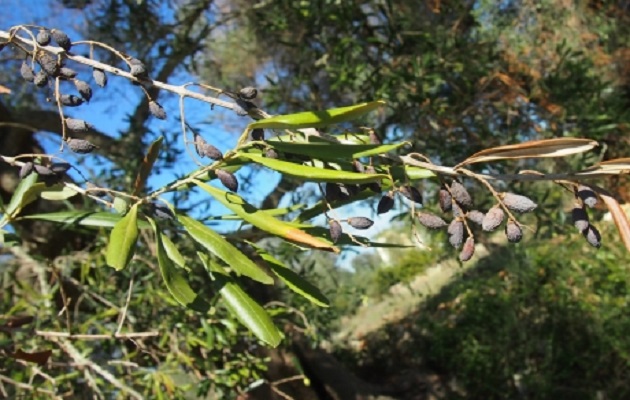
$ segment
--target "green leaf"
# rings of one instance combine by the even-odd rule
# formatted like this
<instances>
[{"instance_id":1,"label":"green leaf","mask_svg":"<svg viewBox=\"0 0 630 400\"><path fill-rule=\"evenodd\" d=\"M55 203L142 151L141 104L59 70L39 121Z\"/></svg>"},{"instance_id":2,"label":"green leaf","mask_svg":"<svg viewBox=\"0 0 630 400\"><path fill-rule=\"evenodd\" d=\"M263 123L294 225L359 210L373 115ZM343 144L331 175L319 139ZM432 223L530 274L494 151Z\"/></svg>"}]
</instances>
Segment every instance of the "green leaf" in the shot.
<instances>
[{"instance_id":1,"label":"green leaf","mask_svg":"<svg viewBox=\"0 0 630 400\"><path fill-rule=\"evenodd\" d=\"M212 277L220 286L219 293L222 297L228 310L259 339L273 347L277 347L282 339L282 334L274 324L267 311L249 296L245 292L237 283L226 274L222 267L213 262L204 254L199 254L203 264Z\"/></svg>"},{"instance_id":2,"label":"green leaf","mask_svg":"<svg viewBox=\"0 0 630 400\"><path fill-rule=\"evenodd\" d=\"M298 129L312 127L321 127L353 120L363 115L372 111L385 104L385 101L381 100L361 104L322 111L310 111L284 115L280 115L254 122L248 125L248 129L264 128L269 129Z\"/></svg>"},{"instance_id":3,"label":"green leaf","mask_svg":"<svg viewBox=\"0 0 630 400\"><path fill-rule=\"evenodd\" d=\"M278 208L262 210L259 211L272 216L280 216L285 215L291 212L300 210L305 208L307 206L304 204L296 204L289 207L283 208ZM205 220L243 220L243 218L236 214L226 214L228 215L214 216L210 217ZM300 224L292 224L295 226L300 226Z\"/></svg>"},{"instance_id":4,"label":"green leaf","mask_svg":"<svg viewBox=\"0 0 630 400\"><path fill-rule=\"evenodd\" d=\"M129 201L126 199L118 196L114 198L113 203L113 207L119 214L124 215L127 211L129 207Z\"/></svg>"},{"instance_id":5,"label":"green leaf","mask_svg":"<svg viewBox=\"0 0 630 400\"><path fill-rule=\"evenodd\" d=\"M167 255L175 264L182 268L188 270L189 268L185 264L185 260L184 258L175 245L167 235L161 234L161 240Z\"/></svg>"},{"instance_id":6,"label":"green leaf","mask_svg":"<svg viewBox=\"0 0 630 400\"><path fill-rule=\"evenodd\" d=\"M21 210L25 206L36 199L38 196L29 195L29 191L36 183L38 176L36 173L31 173L19 183L5 211L2 225L6 224L6 221L14 218Z\"/></svg>"},{"instance_id":7,"label":"green leaf","mask_svg":"<svg viewBox=\"0 0 630 400\"><path fill-rule=\"evenodd\" d=\"M382 180L390 178L386 175L382 174L371 174L359 173L341 170L326 169L298 164L279 160L265 157L255 154L245 153L241 153L240 156L247 158L254 162L281 173L285 175L308 181L359 184L382 181Z\"/></svg>"},{"instance_id":8,"label":"green leaf","mask_svg":"<svg viewBox=\"0 0 630 400\"><path fill-rule=\"evenodd\" d=\"M165 284L168 290L177 302L184 306L196 311L203 312L207 312L210 308L210 304L200 297L196 293L190 286L182 273L175 266L167 254L163 240L166 236L161 233L156 223L153 219L149 218L149 222L152 226L155 234L156 242L157 257L160 270Z\"/></svg>"},{"instance_id":9,"label":"green leaf","mask_svg":"<svg viewBox=\"0 0 630 400\"><path fill-rule=\"evenodd\" d=\"M266 273L257 265L231 244L218 233L199 222L187 216L182 215L178 215L178 219L192 238L222 260L238 273L244 275L264 284L273 284L273 278Z\"/></svg>"},{"instance_id":10,"label":"green leaf","mask_svg":"<svg viewBox=\"0 0 630 400\"><path fill-rule=\"evenodd\" d=\"M134 204L126 215L116 223L110 234L110 240L107 248L106 259L106 264L118 270L122 270L129 262L133 256L138 236L137 216L138 210L138 205Z\"/></svg>"},{"instance_id":11,"label":"green leaf","mask_svg":"<svg viewBox=\"0 0 630 400\"><path fill-rule=\"evenodd\" d=\"M238 195L234 193L225 191L195 180L194 182L205 191L211 195L229 209L256 227L266 232L283 238L289 241L317 249L336 252L340 250L332 245L304 232L304 230L296 228L294 224L285 222L277 219L248 203Z\"/></svg>"},{"instance_id":12,"label":"green leaf","mask_svg":"<svg viewBox=\"0 0 630 400\"><path fill-rule=\"evenodd\" d=\"M307 299L318 306L327 307L331 304L324 294L315 286L286 266L262 248L252 243L249 243L266 262L271 269L291 290Z\"/></svg>"},{"instance_id":13,"label":"green leaf","mask_svg":"<svg viewBox=\"0 0 630 400\"><path fill-rule=\"evenodd\" d=\"M395 144L382 145L370 144L346 144L325 142L311 143L298 143L274 141L270 140L266 142L266 144L281 152L302 155L321 160L330 160L367 157L386 153L397 149L409 143L403 142Z\"/></svg>"},{"instance_id":14,"label":"green leaf","mask_svg":"<svg viewBox=\"0 0 630 400\"><path fill-rule=\"evenodd\" d=\"M67 186L63 185L53 185L53 186L45 189L40 192L40 197L46 200L57 201L63 201L74 196L79 193L71 188Z\"/></svg>"},{"instance_id":15,"label":"green leaf","mask_svg":"<svg viewBox=\"0 0 630 400\"><path fill-rule=\"evenodd\" d=\"M65 211L61 212L38 214L28 215L17 219L27 219L42 220L59 223L93 227L101 227L110 228L115 226L123 217L119 214L106 212ZM144 229L149 227L149 225L146 221L138 220L138 227Z\"/></svg>"}]
</instances>

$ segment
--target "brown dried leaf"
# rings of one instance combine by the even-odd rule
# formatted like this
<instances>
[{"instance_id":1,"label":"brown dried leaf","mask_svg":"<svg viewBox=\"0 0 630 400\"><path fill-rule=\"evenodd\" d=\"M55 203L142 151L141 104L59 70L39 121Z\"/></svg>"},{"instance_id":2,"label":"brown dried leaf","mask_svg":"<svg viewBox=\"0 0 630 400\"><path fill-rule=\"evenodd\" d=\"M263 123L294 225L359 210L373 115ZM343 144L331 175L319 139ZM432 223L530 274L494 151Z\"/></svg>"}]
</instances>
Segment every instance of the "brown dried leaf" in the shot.
<instances>
[{"instance_id":1,"label":"brown dried leaf","mask_svg":"<svg viewBox=\"0 0 630 400\"><path fill-rule=\"evenodd\" d=\"M598 175L607 174L614 175L625 174L630 173L630 158L618 158L601 162L594 166L586 169L577 173L577 175Z\"/></svg>"},{"instance_id":2,"label":"brown dried leaf","mask_svg":"<svg viewBox=\"0 0 630 400\"><path fill-rule=\"evenodd\" d=\"M474 154L458 165L462 166L475 163L507 159L534 158L561 157L585 152L590 150L597 146L597 142L589 139L575 138L557 138L532 141L513 145L500 146L483 150Z\"/></svg>"},{"instance_id":3,"label":"brown dried leaf","mask_svg":"<svg viewBox=\"0 0 630 400\"><path fill-rule=\"evenodd\" d=\"M0 326L14 329L29 324L34 321L34 317L32 316L17 316L15 317L10 317L1 325Z\"/></svg>"},{"instance_id":4,"label":"brown dried leaf","mask_svg":"<svg viewBox=\"0 0 630 400\"><path fill-rule=\"evenodd\" d=\"M14 353L8 353L7 355L13 358L24 361L37 363L38 365L42 365L46 363L52 354L52 350L47 350L38 352L30 353L25 352L18 348Z\"/></svg>"},{"instance_id":5,"label":"brown dried leaf","mask_svg":"<svg viewBox=\"0 0 630 400\"><path fill-rule=\"evenodd\" d=\"M601 197L608 208L612 216L614 222L620 234L620 236L627 250L630 251L630 223L624 211L619 204L613 197L608 194L603 193L599 192L600 197Z\"/></svg>"}]
</instances>

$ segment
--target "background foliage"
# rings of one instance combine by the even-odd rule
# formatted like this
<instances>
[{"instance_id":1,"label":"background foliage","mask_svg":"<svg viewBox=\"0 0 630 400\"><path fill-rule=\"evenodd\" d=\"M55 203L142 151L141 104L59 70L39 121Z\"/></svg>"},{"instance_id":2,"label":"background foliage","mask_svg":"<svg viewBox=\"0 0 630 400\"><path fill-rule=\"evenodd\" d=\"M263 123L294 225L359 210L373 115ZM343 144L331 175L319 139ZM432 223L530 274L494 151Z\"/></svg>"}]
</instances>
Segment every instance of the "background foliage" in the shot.
<instances>
[{"instance_id":1,"label":"background foliage","mask_svg":"<svg viewBox=\"0 0 630 400\"><path fill-rule=\"evenodd\" d=\"M567 220L571 198L554 185L526 183L505 187L535 199L540 208L527 223L536 228L521 245L507 246L494 236L482 238L486 250L473 265L460 269L441 237L423 238L432 250L361 254L340 270L333 255L298 251L271 238L262 243L293 270L315 283L331 301L330 308L319 308L288 290L247 285L247 291L269 310L287 338L279 350L266 349L219 303L204 317L176 304L160 281L152 235L143 238L132 266L120 272L104 267L108 229L72 231L35 220L14 226L22 241L21 247L3 246L0 339L3 351L53 351L45 367L4 356L0 372L3 394L45 398L51 390L61 397L121 397L128 389L148 398L181 398L207 394L211 398L326 398L326 390L351 398L365 395L412 399L433 395L442 398L624 398L628 396L627 288L627 258L609 221L598 222L604 238L601 250L589 248ZM155 80L180 84L194 79L230 90L253 84L262 90L261 106L269 113L278 114L385 99L388 107L368 120L387 143L409 139L411 148L449 166L484 148L538 138L587 136L608 145L602 152L542 163L547 170L570 171L603 159L627 156L630 101L630 5L625 1L442 1L438 0L384 1L203 1L115 0L49 1L50 16L15 15L11 24L32 23L74 31L72 37L101 41L144 61ZM71 160L97 184L124 191L131 189L146 147L161 134L166 142L155 169L167 180L194 168L179 144L178 120L156 123L141 92L129 90L129 83L112 80L105 95L97 92L89 107L72 115L90 120L91 112L122 116L118 122L102 121L85 137L100 147L93 158ZM0 83L13 91L0 97L0 154L7 156L48 151L57 147L61 133L55 106L46 90L35 91L21 83L19 60L5 51L0 54ZM246 194L263 209L315 202L317 190L285 176L270 176L254 167L238 174ZM234 144L246 121L207 107L188 113L188 122L224 150ZM181 191L171 199L179 209L204 217L216 212L213 205ZM68 201L63 204L37 201L25 213L94 208L89 202ZM446 286L432 285L432 291L413 283L436 270L450 271L453 277ZM15 168L1 164L2 199L6 205L17 183ZM386 301L396 310L373 328L363 315ZM599 182L623 202L629 199L625 179L612 178ZM35 333L43 331L108 336L98 340L61 340ZM148 91L174 116L178 106L172 97L153 87ZM524 162L493 164L494 172L511 172L533 166ZM186 259L196 258L191 241L172 236ZM489 208L492 201L482 187L470 186L477 203ZM391 241L403 242L411 237L411 231L392 225ZM195 291L212 297L211 285L202 278L190 282ZM412 304L403 304L394 283L410 285ZM331 364L324 351L334 352L343 364L325 371L322 366ZM229 230L228 235L258 240L257 232ZM115 332L156 334L140 338L110 338ZM16 316L35 317L24 326L10 327ZM426 198L435 197L435 185L427 181L422 188ZM203 277L203 265L191 262L192 277ZM345 336L339 334L354 323L367 327ZM78 300L63 314L64 295ZM344 387L332 378L351 372ZM249 182L272 181L266 191ZM100 367L115 378L109 380L94 370ZM114 63L107 53L96 52L99 59ZM603 208L591 216L598 221L605 215ZM378 218L386 225L391 213Z\"/></svg>"}]
</instances>

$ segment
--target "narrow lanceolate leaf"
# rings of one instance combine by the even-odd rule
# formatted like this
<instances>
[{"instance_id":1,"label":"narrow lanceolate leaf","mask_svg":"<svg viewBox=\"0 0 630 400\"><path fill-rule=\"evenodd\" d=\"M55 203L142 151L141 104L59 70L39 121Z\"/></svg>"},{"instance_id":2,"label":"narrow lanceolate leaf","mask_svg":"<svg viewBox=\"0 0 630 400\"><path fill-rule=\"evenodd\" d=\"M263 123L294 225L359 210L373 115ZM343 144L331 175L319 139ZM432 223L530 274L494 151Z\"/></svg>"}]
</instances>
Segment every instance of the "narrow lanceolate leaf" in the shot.
<instances>
[{"instance_id":1,"label":"narrow lanceolate leaf","mask_svg":"<svg viewBox=\"0 0 630 400\"><path fill-rule=\"evenodd\" d=\"M223 299L228 310L259 339L272 347L276 347L282 339L282 334L274 324L271 318L264 308L255 301L232 279L227 275L221 266L213 262L205 254L199 254L202 262L212 277L220 286L219 293Z\"/></svg>"},{"instance_id":2,"label":"narrow lanceolate leaf","mask_svg":"<svg viewBox=\"0 0 630 400\"><path fill-rule=\"evenodd\" d=\"M597 142L589 139L575 138L557 138L553 139L549 139L525 142L520 144L501 146L483 150L471 156L458 165L460 166L482 162L509 159L534 158L563 157L588 151L597 146Z\"/></svg>"},{"instance_id":3,"label":"narrow lanceolate leaf","mask_svg":"<svg viewBox=\"0 0 630 400\"><path fill-rule=\"evenodd\" d=\"M271 216L280 216L285 215L291 212L300 210L306 208L306 204L295 204L285 208L270 209L260 210L260 212L263 212ZM226 215L222 215L209 217L208 220L243 220L243 218L236 214L228 214ZM299 226L299 224L294 224L295 226Z\"/></svg>"},{"instance_id":4,"label":"narrow lanceolate leaf","mask_svg":"<svg viewBox=\"0 0 630 400\"><path fill-rule=\"evenodd\" d=\"M617 201L613 197L606 193L603 193L603 191L598 191L600 196L608 208L610 212L614 222L620 234L620 236L627 250L630 251L630 222L629 222L626 214Z\"/></svg>"},{"instance_id":5,"label":"narrow lanceolate leaf","mask_svg":"<svg viewBox=\"0 0 630 400\"><path fill-rule=\"evenodd\" d=\"M284 115L280 115L265 119L249 124L248 129L266 128L271 129L297 129L313 127L321 127L353 120L363 115L372 111L385 104L385 101L379 100L346 107L331 109L323 111L310 111Z\"/></svg>"},{"instance_id":6,"label":"narrow lanceolate leaf","mask_svg":"<svg viewBox=\"0 0 630 400\"><path fill-rule=\"evenodd\" d=\"M160 238L164 247L165 252L169 259L175 263L178 266L184 269L189 270L185 263L185 259L184 258L170 238L167 235L161 234Z\"/></svg>"},{"instance_id":7,"label":"narrow lanceolate leaf","mask_svg":"<svg viewBox=\"0 0 630 400\"><path fill-rule=\"evenodd\" d=\"M71 188L67 186L63 185L56 185L47 188L40 193L40 197L46 200L55 201L61 201L66 200L78 194L78 192Z\"/></svg>"},{"instance_id":8,"label":"narrow lanceolate leaf","mask_svg":"<svg viewBox=\"0 0 630 400\"><path fill-rule=\"evenodd\" d=\"M308 181L358 184L382 181L384 179L389 179L388 175L380 174L365 174L341 170L326 169L298 164L269 158L257 154L241 153L239 155L273 170L277 171L285 175Z\"/></svg>"},{"instance_id":9,"label":"narrow lanceolate leaf","mask_svg":"<svg viewBox=\"0 0 630 400\"><path fill-rule=\"evenodd\" d=\"M367 157L386 153L397 149L407 144L409 142L404 142L386 145L362 144L347 144L323 142L315 143L298 143L275 141L269 140L267 144L280 152L307 156L316 159L329 160Z\"/></svg>"},{"instance_id":10,"label":"narrow lanceolate leaf","mask_svg":"<svg viewBox=\"0 0 630 400\"><path fill-rule=\"evenodd\" d=\"M106 264L118 270L122 270L129 262L133 256L138 236L137 216L138 208L138 204L133 205L125 216L117 222L111 232L106 255Z\"/></svg>"},{"instance_id":11,"label":"narrow lanceolate leaf","mask_svg":"<svg viewBox=\"0 0 630 400\"><path fill-rule=\"evenodd\" d=\"M251 260L219 234L201 223L189 217L179 214L178 218L190 236L196 241L218 257L231 267L234 271L264 284L273 284L273 279Z\"/></svg>"},{"instance_id":12,"label":"narrow lanceolate leaf","mask_svg":"<svg viewBox=\"0 0 630 400\"><path fill-rule=\"evenodd\" d=\"M200 297L190 286L181 271L176 267L168 256L165 248L163 242L164 235L160 231L156 223L153 219L149 218L149 222L152 226L153 230L155 234L157 258L161 274L168 290L177 302L184 306L200 312L206 312L210 309L210 304Z\"/></svg>"},{"instance_id":13,"label":"narrow lanceolate leaf","mask_svg":"<svg viewBox=\"0 0 630 400\"><path fill-rule=\"evenodd\" d=\"M289 224L275 218L268 213L263 212L247 202L237 194L224 191L211 186L196 180L193 182L211 195L229 209L256 227L273 235L279 236L291 242L317 249L335 252L339 252L339 249L334 246L301 230L296 228L294 224Z\"/></svg>"},{"instance_id":14,"label":"narrow lanceolate leaf","mask_svg":"<svg viewBox=\"0 0 630 400\"><path fill-rule=\"evenodd\" d=\"M617 159L613 159L601 162L594 166L582 171L578 172L577 175L613 175L626 174L630 173L630 158L619 158Z\"/></svg>"},{"instance_id":15,"label":"narrow lanceolate leaf","mask_svg":"<svg viewBox=\"0 0 630 400\"><path fill-rule=\"evenodd\" d=\"M275 258L264 249L252 243L249 243L263 259L271 269L275 275L279 277L287 286L290 289L296 293L304 297L316 305L323 307L328 307L330 303L324 294L315 286L286 266L280 261Z\"/></svg>"},{"instance_id":16,"label":"narrow lanceolate leaf","mask_svg":"<svg viewBox=\"0 0 630 400\"><path fill-rule=\"evenodd\" d=\"M138 173L135 181L133 194L138 195L143 189L146 183L148 177L159 154L159 153L163 139L163 137L161 136L153 142L150 146L143 160Z\"/></svg>"},{"instance_id":17,"label":"narrow lanceolate leaf","mask_svg":"<svg viewBox=\"0 0 630 400\"><path fill-rule=\"evenodd\" d=\"M29 190L35 185L38 178L38 174L32 173L23 178L17 187L8 205L5 210L5 215L3 220L12 219L19 213L24 206L36 199L36 195L35 197L28 195Z\"/></svg>"},{"instance_id":18,"label":"narrow lanceolate leaf","mask_svg":"<svg viewBox=\"0 0 630 400\"><path fill-rule=\"evenodd\" d=\"M72 225L76 225L94 227L100 227L111 228L115 226L123 217L117 213L99 212L71 211L63 211L61 212L49 213L28 215L20 218L21 219L26 219L41 220ZM147 222L141 220L137 222L139 228L148 228L149 226Z\"/></svg>"}]
</instances>

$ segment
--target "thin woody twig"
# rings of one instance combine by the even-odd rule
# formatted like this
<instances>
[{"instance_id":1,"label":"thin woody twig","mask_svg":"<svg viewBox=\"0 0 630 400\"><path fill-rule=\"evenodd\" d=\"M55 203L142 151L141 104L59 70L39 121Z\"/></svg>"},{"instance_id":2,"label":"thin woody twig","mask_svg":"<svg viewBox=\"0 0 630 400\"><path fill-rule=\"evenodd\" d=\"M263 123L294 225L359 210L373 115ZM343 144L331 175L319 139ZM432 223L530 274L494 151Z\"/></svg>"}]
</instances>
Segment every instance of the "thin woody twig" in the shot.
<instances>
[{"instance_id":1,"label":"thin woody twig","mask_svg":"<svg viewBox=\"0 0 630 400\"><path fill-rule=\"evenodd\" d=\"M140 83L149 87L153 86L163 90L183 96L192 98L221 107L230 109L234 109L234 103L221 100L217 98L188 90L185 87L172 85L165 83L148 79L140 79L128 72L101 62L78 55L67 52L60 47L50 46L39 46L42 50L52 54L59 55L63 54L66 58L75 62L105 71L115 75L123 77L131 81ZM0 38L10 41L33 47L38 46L36 42L16 35L10 35L8 32L0 31Z\"/></svg>"},{"instance_id":2,"label":"thin woody twig","mask_svg":"<svg viewBox=\"0 0 630 400\"><path fill-rule=\"evenodd\" d=\"M133 286L134 280L132 276L129 283L129 287L124 307L122 308L122 312L118 326L116 330L115 335L119 335L123 325L126 317L127 311L130 301L133 288Z\"/></svg>"},{"instance_id":3,"label":"thin woody twig","mask_svg":"<svg viewBox=\"0 0 630 400\"><path fill-rule=\"evenodd\" d=\"M36 330L35 334L39 336L50 338L60 338L72 340L97 340L120 339L128 339L141 338L154 337L159 335L159 332L155 331L144 332L128 333L100 334L73 334L66 332L44 331Z\"/></svg>"},{"instance_id":4,"label":"thin woody twig","mask_svg":"<svg viewBox=\"0 0 630 400\"><path fill-rule=\"evenodd\" d=\"M102 368L101 367L82 355L68 340L62 339L58 339L56 342L62 350L78 364L90 368L92 371L100 376L122 392L135 399L145 399L140 393L123 383L108 371Z\"/></svg>"}]
</instances>

